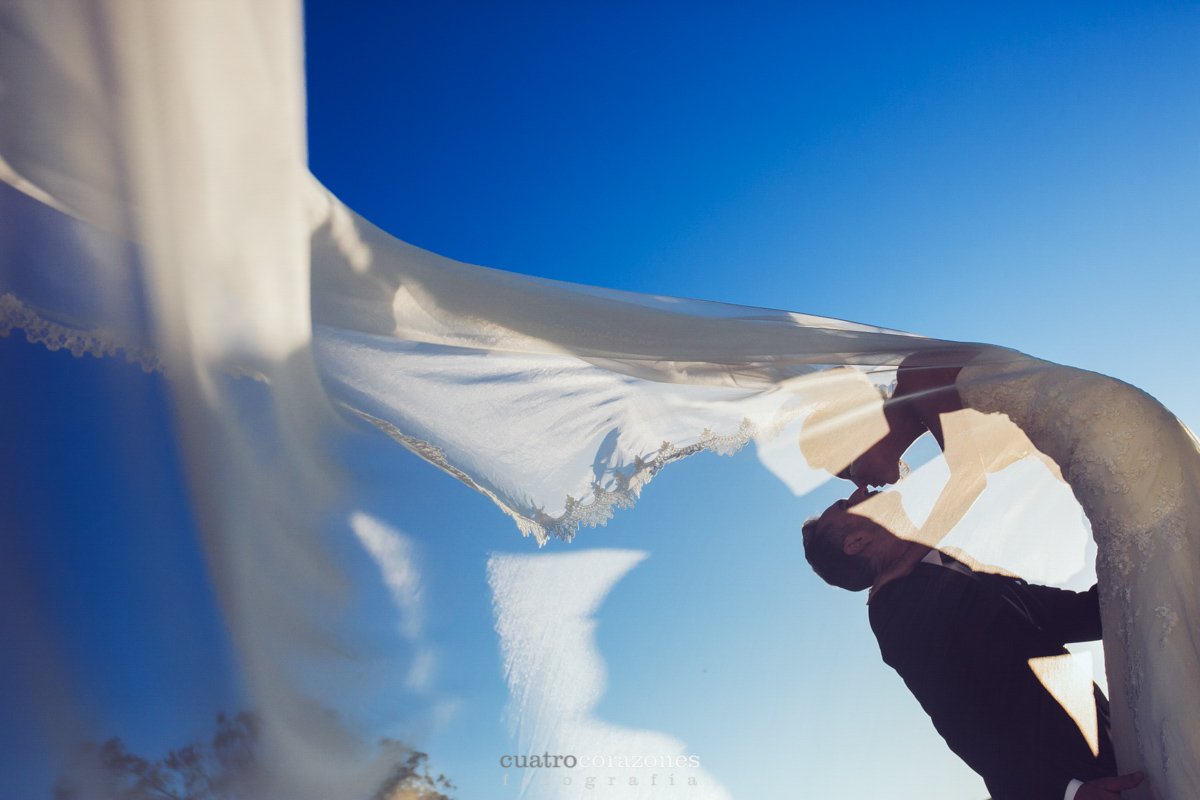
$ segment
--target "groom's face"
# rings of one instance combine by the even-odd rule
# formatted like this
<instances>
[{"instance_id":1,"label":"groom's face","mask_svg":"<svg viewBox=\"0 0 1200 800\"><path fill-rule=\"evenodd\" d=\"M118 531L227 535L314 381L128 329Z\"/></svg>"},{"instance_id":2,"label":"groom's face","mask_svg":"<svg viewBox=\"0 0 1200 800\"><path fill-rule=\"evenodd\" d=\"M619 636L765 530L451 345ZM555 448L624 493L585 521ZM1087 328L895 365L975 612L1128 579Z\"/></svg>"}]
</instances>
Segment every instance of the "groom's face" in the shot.
<instances>
[{"instance_id":1,"label":"groom's face","mask_svg":"<svg viewBox=\"0 0 1200 800\"><path fill-rule=\"evenodd\" d=\"M821 516L823 522L832 526L842 537L843 551L850 555L856 555L861 549L861 541L870 538L875 538L877 528L881 527L874 521L855 512L854 507L858 498L853 495L851 498L840 500L831 505ZM860 542L858 546L847 548L846 542L853 540Z\"/></svg>"},{"instance_id":2,"label":"groom's face","mask_svg":"<svg viewBox=\"0 0 1200 800\"><path fill-rule=\"evenodd\" d=\"M865 501L857 491L853 497L835 502L822 515L823 520L841 535L842 549L846 555L874 560L891 558L894 545L901 541L890 529L872 517L871 511L864 506L859 506L860 501L869 505L872 501L868 497Z\"/></svg>"}]
</instances>

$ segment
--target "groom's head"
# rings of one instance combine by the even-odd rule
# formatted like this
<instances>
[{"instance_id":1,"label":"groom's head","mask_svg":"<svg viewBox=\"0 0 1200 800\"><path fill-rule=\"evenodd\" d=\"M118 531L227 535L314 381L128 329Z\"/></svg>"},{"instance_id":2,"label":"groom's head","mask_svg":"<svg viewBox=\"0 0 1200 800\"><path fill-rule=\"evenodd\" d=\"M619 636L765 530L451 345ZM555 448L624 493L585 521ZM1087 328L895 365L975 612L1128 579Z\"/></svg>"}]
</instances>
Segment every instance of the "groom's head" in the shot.
<instances>
[{"instance_id":1,"label":"groom's head","mask_svg":"<svg viewBox=\"0 0 1200 800\"><path fill-rule=\"evenodd\" d=\"M838 500L817 517L806 521L802 527L803 545L806 559L818 576L831 585L851 591L859 591L871 587L882 568L890 564L895 546L900 541L891 531L874 521L853 511L853 499Z\"/></svg>"}]
</instances>

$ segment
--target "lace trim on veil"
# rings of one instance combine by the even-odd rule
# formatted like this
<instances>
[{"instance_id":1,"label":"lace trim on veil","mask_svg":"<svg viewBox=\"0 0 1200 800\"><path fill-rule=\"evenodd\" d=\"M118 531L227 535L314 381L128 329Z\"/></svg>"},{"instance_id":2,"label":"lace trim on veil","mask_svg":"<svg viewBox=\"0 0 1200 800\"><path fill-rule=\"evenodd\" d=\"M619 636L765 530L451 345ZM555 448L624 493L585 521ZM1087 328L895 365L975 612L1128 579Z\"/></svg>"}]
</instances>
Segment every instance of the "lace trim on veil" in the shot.
<instances>
[{"instance_id":1,"label":"lace trim on veil","mask_svg":"<svg viewBox=\"0 0 1200 800\"><path fill-rule=\"evenodd\" d=\"M648 459L636 456L630 472L614 471L614 488L607 489L595 481L591 488L591 499L578 499L568 494L562 515L554 516L537 509L531 517L513 508L494 492L480 485L464 472L450 463L441 448L402 432L391 423L343 403L343 408L379 429L417 455L457 478L466 485L488 497L515 522L523 536L532 536L542 547L551 537L570 542L581 527L602 527L613 517L615 510L632 508L643 489L663 467L670 463L701 452L710 451L723 456L733 455L747 445L757 435L757 426L749 419L744 419L737 431L731 434L717 434L706 427L693 444L679 446L664 441L658 451Z\"/></svg>"},{"instance_id":2,"label":"lace trim on veil","mask_svg":"<svg viewBox=\"0 0 1200 800\"><path fill-rule=\"evenodd\" d=\"M343 403L343 408L380 430L418 456L455 477L469 487L491 499L502 512L511 517L523 536L532 536L541 547L552 537L570 542L581 527L603 527L618 509L628 509L634 506L642 490L662 468L673 462L706 451L725 456L736 454L759 434L759 429L750 418L744 418L737 431L730 434L719 434L705 428L694 443L680 446L664 441L657 452L647 458L636 456L629 471L614 471L612 489L594 481L588 497L581 499L567 495L562 514L555 516L538 509L530 515L516 510L492 490L480 485L466 473L452 464L439 447L402 432L391 423ZM164 366L152 350L126 344L108 330L83 331L48 320L11 293L2 293L0 297L0 336L8 337L14 329L21 329L29 342L42 345L51 351L66 350L74 356L113 357L120 355L146 372L165 373ZM239 377L264 378L248 370L227 370ZM767 433L772 433L784 420L778 420Z\"/></svg>"},{"instance_id":3,"label":"lace trim on veil","mask_svg":"<svg viewBox=\"0 0 1200 800\"><path fill-rule=\"evenodd\" d=\"M0 336L7 337L15 328L24 331L25 337L30 343L41 344L51 351L66 350L79 359L87 354L97 358L123 355L126 361L139 365L144 372L162 372L163 368L158 356L151 350L126 344L110 332L103 330L84 331L66 326L46 319L11 293L0 294Z\"/></svg>"},{"instance_id":4,"label":"lace trim on veil","mask_svg":"<svg viewBox=\"0 0 1200 800\"><path fill-rule=\"evenodd\" d=\"M145 372L169 375L169 371L155 350L128 344L115 334L105 329L85 331L48 320L11 293L2 293L0 297L0 337L8 337L14 328L24 331L26 340L34 344L40 344L50 351L66 350L79 359L86 355L98 358L123 356L126 362L137 365ZM221 371L232 378L247 378L265 383L269 381L262 371L240 364L225 365Z\"/></svg>"}]
</instances>

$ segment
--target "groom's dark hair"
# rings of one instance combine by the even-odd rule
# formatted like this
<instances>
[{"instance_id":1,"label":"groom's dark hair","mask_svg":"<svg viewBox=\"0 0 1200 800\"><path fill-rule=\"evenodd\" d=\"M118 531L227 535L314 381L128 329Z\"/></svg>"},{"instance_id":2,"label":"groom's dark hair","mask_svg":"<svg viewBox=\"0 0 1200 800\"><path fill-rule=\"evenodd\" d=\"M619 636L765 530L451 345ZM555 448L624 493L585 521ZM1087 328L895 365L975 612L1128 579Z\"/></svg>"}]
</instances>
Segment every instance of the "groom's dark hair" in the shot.
<instances>
[{"instance_id":1,"label":"groom's dark hair","mask_svg":"<svg viewBox=\"0 0 1200 800\"><path fill-rule=\"evenodd\" d=\"M863 518L847 514L848 501L838 501L819 516L805 521L802 526L802 539L806 559L816 574L826 582L833 586L856 592L869 588L874 582L874 570L864 556L845 554L842 542L857 522L866 522Z\"/></svg>"}]
</instances>

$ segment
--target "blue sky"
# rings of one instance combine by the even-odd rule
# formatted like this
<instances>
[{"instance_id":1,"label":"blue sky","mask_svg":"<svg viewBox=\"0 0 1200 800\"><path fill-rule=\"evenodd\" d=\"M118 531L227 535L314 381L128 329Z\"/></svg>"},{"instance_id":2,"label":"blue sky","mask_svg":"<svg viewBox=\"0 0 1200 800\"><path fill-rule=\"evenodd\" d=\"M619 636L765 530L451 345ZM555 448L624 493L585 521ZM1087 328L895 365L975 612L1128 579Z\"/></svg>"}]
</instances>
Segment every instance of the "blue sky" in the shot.
<instances>
[{"instance_id":1,"label":"blue sky","mask_svg":"<svg viewBox=\"0 0 1200 800\"><path fill-rule=\"evenodd\" d=\"M1187 345L1200 333L1194 306L1200 237L1200 112L1193 100L1200 81L1200 12L1179 3L943 4L657 4L444 4L422 7L308 4L310 159L315 174L360 213L401 238L461 260L583 283L789 309L879 324L943 338L994 342L1121 377L1154 393L1194 428L1200 421ZM853 797L885 785L898 797L984 797L983 785L949 755L893 673L879 662L860 598L831 591L808 575L794 538L800 519L824 505L837 487L797 500L743 454L735 459L697 458L658 477L636 509L570 546L647 549L652 555L619 583L600 612L599 641L610 670L610 687L598 711L606 720L671 732L685 740L736 797ZM490 796L484 764L496 745L486 731L498 709L495 683L463 707L462 726L430 742L430 749L474 796ZM522 551L483 505L477 523L485 549ZM677 624L644 626L628 621L667 609ZM485 673L491 656L481 648L475 665Z\"/></svg>"},{"instance_id":2,"label":"blue sky","mask_svg":"<svg viewBox=\"0 0 1200 800\"><path fill-rule=\"evenodd\" d=\"M354 208L401 237L458 259L587 283L809 311L953 338L996 341L1153 385L1145 376L1170 364L1156 359L1197 331L1186 285L1196 261L1197 110L1191 99L1200 71L1194 48L1198 16L1188 4L912 4L887 10L871 4L758 4L751 10L720 3L440 5L422 10L362 3L354 12L308 4L312 169Z\"/></svg>"},{"instance_id":3,"label":"blue sky","mask_svg":"<svg viewBox=\"0 0 1200 800\"><path fill-rule=\"evenodd\" d=\"M1199 10L1185 3L921 4L886 9L870 4L591 3L431 4L312 1L306 7L311 167L353 209L398 237L460 260L577 282L824 314L947 338L993 342L1114 375L1149 390L1195 429L1200 423L1189 345L1200 337L1195 309L1200 228ZM745 452L732 458L696 457L656 477L636 509L554 551L599 547L642 549L651 555L616 586L599 613L598 643L610 671L602 718L682 738L735 797L852 797L884 785L901 798L983 798L983 785L951 757L874 648L861 598L831 590L810 576L798 550L798 523L831 499L835 486L798 500ZM159 380L125 365L48 353L12 338L0 341L0 368L21 380L22 391L0 393L0 444L24 460L4 481L28 540L29 581L63 636L88 715L149 751L200 734L214 711L240 703L213 602L190 531ZM457 714L421 740L466 798L502 798L495 760L511 746L500 718L506 697L484 568L489 552L535 552L487 500L364 432L356 474L372 511L415 538L425 581L429 636L439 650L435 692L457 702ZM9 706L3 746L37 764L37 742L16 732L20 706ZM394 725L406 702L399 697L374 712L379 726ZM130 484L150 464L156 481Z\"/></svg>"}]
</instances>

